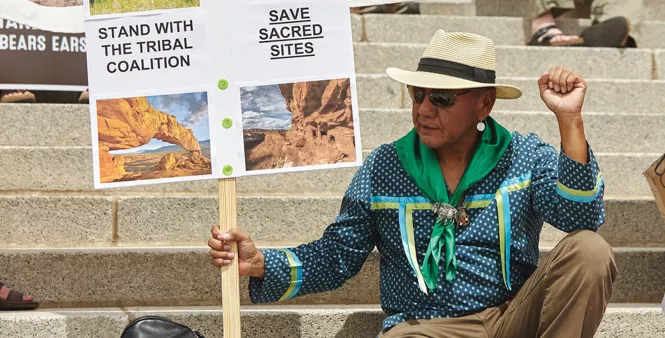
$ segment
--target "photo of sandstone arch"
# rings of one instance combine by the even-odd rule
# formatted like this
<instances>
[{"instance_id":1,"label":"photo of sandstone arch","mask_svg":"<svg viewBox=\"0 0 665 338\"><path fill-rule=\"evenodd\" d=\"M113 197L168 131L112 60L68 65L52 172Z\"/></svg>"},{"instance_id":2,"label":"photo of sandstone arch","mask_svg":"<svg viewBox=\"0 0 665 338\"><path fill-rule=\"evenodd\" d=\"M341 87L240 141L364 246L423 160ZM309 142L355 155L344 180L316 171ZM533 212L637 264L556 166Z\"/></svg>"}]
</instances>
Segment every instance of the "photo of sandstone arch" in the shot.
<instances>
[{"instance_id":1,"label":"photo of sandstone arch","mask_svg":"<svg viewBox=\"0 0 665 338\"><path fill-rule=\"evenodd\" d=\"M98 15L115 14L137 12L141 12L155 10L174 9L179 8L200 7L201 0L90 0L90 16Z\"/></svg>"},{"instance_id":2,"label":"photo of sandstone arch","mask_svg":"<svg viewBox=\"0 0 665 338\"><path fill-rule=\"evenodd\" d=\"M208 175L212 174L207 92L151 96L97 100L96 104L98 136L100 182L105 183Z\"/></svg>"},{"instance_id":3,"label":"photo of sandstone arch","mask_svg":"<svg viewBox=\"0 0 665 338\"><path fill-rule=\"evenodd\" d=\"M350 79L339 79L248 87L241 88L242 120L246 170L251 171L335 164L356 161L356 153Z\"/></svg>"}]
</instances>

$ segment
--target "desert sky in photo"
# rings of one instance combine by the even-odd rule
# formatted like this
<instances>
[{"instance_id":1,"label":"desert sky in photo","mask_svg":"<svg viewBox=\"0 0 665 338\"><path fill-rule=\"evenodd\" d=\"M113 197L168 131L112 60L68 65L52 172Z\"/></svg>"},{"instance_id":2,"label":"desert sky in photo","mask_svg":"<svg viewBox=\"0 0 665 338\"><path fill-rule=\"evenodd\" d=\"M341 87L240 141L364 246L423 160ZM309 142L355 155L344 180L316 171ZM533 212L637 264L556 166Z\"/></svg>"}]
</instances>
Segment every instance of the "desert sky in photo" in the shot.
<instances>
[{"instance_id":1,"label":"desert sky in photo","mask_svg":"<svg viewBox=\"0 0 665 338\"><path fill-rule=\"evenodd\" d=\"M244 130L258 129L265 130L286 130L291 129L292 123L292 113L286 109L286 102L277 84L256 87L245 87L241 89L242 117Z\"/></svg>"}]
</instances>

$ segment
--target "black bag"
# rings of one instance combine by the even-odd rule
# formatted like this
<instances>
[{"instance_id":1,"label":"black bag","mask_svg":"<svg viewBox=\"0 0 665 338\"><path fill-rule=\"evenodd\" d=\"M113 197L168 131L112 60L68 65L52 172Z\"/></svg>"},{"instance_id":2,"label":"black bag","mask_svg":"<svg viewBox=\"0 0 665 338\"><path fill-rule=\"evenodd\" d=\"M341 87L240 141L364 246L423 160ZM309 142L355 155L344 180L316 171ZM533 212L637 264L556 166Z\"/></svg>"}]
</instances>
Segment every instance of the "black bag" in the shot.
<instances>
[{"instance_id":1,"label":"black bag","mask_svg":"<svg viewBox=\"0 0 665 338\"><path fill-rule=\"evenodd\" d=\"M145 316L136 319L129 323L122 333L120 338L205 338L203 335L182 324L177 323L172 321L167 318L156 316Z\"/></svg>"}]
</instances>

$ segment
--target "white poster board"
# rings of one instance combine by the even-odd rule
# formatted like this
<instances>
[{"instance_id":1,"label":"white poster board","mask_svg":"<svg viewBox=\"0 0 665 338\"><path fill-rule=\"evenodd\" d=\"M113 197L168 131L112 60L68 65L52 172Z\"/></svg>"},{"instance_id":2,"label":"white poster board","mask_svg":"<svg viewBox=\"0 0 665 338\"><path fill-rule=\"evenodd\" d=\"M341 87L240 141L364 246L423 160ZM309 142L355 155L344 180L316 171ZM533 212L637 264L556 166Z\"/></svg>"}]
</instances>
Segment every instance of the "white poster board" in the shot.
<instances>
[{"instance_id":1,"label":"white poster board","mask_svg":"<svg viewBox=\"0 0 665 338\"><path fill-rule=\"evenodd\" d=\"M306 1L302 0L240 0L236 1L186 0L183 8L136 8L137 12L122 6L102 6L103 2L90 3L86 0L86 36L88 40L88 63L95 188L105 188L310 170L359 166L362 160L349 5L335 0ZM130 0L105 0L125 3ZM128 12L115 13L118 7Z\"/></svg>"}]
</instances>

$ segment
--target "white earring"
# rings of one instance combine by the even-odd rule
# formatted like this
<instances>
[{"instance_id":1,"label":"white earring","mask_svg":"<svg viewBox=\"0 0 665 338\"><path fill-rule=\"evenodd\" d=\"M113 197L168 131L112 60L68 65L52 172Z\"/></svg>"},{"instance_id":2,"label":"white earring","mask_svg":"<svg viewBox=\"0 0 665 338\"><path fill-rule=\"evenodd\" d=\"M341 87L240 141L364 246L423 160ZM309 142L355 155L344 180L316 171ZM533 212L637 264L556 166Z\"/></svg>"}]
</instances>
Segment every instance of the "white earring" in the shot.
<instances>
[{"instance_id":1,"label":"white earring","mask_svg":"<svg viewBox=\"0 0 665 338\"><path fill-rule=\"evenodd\" d=\"M486 127L484 121L480 121L477 125L478 132L479 130L480 132L484 131Z\"/></svg>"}]
</instances>

